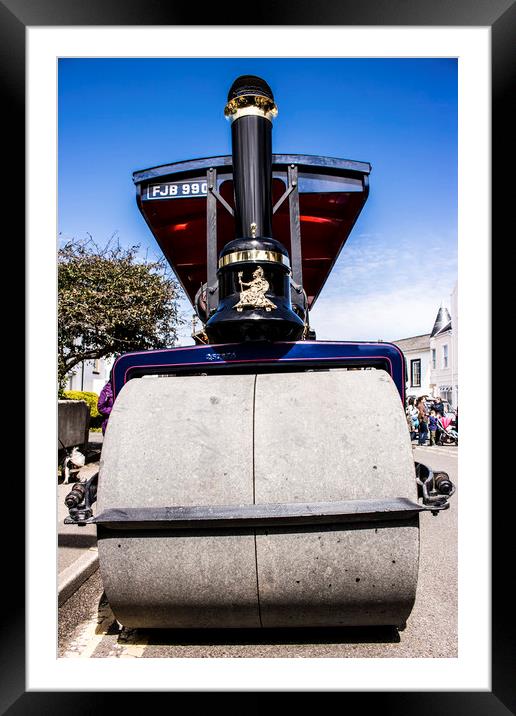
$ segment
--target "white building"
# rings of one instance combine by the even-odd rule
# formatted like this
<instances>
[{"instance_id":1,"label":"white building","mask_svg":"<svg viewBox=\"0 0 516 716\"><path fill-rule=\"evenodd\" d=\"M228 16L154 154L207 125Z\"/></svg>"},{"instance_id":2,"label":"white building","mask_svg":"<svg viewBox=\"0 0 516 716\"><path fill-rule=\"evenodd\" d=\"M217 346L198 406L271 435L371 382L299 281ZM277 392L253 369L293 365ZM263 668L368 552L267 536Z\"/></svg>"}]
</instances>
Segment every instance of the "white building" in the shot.
<instances>
[{"instance_id":1,"label":"white building","mask_svg":"<svg viewBox=\"0 0 516 716\"><path fill-rule=\"evenodd\" d=\"M114 362L114 357L85 361L81 363L74 369L73 374L69 374L65 390L71 390L93 392L99 395L104 385L108 382L111 368Z\"/></svg>"},{"instance_id":2,"label":"white building","mask_svg":"<svg viewBox=\"0 0 516 716\"><path fill-rule=\"evenodd\" d=\"M457 352L458 348L457 289L456 283L451 295L451 307L453 319L443 300L439 309L430 338L431 364L430 384L433 395L438 396L449 403L455 409L458 404L458 367Z\"/></svg>"},{"instance_id":3,"label":"white building","mask_svg":"<svg viewBox=\"0 0 516 716\"><path fill-rule=\"evenodd\" d=\"M450 308L452 324L451 362L452 374L452 405L457 408L458 404L458 284L456 283L450 297L451 301Z\"/></svg>"},{"instance_id":4,"label":"white building","mask_svg":"<svg viewBox=\"0 0 516 716\"><path fill-rule=\"evenodd\" d=\"M443 300L437 314L431 333L393 341L404 353L407 363L407 375L406 392L407 396L414 396L427 395L435 397L440 397L455 409L458 404L458 335L457 299L457 282L450 296L451 315Z\"/></svg>"},{"instance_id":5,"label":"white building","mask_svg":"<svg viewBox=\"0 0 516 716\"><path fill-rule=\"evenodd\" d=\"M407 372L406 395L418 397L422 395L431 395L430 384L430 334L423 335L392 341L396 345L400 348L405 356L407 364Z\"/></svg>"}]
</instances>

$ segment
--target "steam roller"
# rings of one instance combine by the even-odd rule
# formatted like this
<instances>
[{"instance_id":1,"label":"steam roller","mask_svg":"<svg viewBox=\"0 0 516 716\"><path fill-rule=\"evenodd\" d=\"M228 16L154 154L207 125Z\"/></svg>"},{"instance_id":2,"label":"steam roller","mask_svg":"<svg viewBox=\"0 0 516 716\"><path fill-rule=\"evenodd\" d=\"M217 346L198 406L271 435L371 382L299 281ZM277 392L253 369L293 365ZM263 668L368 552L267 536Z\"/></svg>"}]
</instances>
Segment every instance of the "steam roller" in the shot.
<instances>
[{"instance_id":1,"label":"steam roller","mask_svg":"<svg viewBox=\"0 0 516 716\"><path fill-rule=\"evenodd\" d=\"M106 594L118 622L132 628L234 628L392 625L402 629L413 607L417 589L420 512L447 510L454 487L446 474L414 462L404 409L406 370L404 355L393 343L317 341L308 316L367 198L370 164L337 158L272 154L272 123L278 112L270 85L256 76L241 76L231 85L224 113L231 123L232 155L189 160L134 173L138 207L194 307L193 346L124 354L116 360L110 376L115 399L104 441L99 475L85 484L75 502L70 501L68 522L97 524L100 570Z\"/></svg>"}]
</instances>

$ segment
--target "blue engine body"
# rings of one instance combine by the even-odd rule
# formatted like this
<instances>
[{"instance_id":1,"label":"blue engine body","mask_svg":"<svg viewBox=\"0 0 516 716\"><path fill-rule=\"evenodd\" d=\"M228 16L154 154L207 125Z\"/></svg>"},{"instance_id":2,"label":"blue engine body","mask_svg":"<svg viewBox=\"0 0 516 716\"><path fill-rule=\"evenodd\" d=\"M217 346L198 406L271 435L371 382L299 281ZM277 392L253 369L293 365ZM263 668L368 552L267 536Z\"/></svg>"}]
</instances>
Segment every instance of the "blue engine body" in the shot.
<instances>
[{"instance_id":1,"label":"blue engine body","mask_svg":"<svg viewBox=\"0 0 516 716\"><path fill-rule=\"evenodd\" d=\"M115 361L111 376L114 399L127 381L145 375L192 375L204 373L211 374L223 373L230 374L264 372L283 372L332 368L372 368L386 370L393 380L403 403L405 399L406 366L403 354L397 346L389 343L367 342L300 341L296 342L231 343L212 345L201 345L123 354Z\"/></svg>"}]
</instances>

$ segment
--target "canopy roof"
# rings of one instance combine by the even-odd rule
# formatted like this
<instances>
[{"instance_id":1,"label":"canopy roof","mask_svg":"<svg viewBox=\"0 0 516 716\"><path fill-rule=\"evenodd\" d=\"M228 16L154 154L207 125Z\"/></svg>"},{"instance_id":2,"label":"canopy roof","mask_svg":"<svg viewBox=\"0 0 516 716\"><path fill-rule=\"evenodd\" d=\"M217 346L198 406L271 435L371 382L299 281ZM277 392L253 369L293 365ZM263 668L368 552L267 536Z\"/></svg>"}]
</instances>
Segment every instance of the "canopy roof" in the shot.
<instances>
[{"instance_id":1,"label":"canopy roof","mask_svg":"<svg viewBox=\"0 0 516 716\"><path fill-rule=\"evenodd\" d=\"M199 288L207 279L207 174L211 167L217 174L216 190L229 206L234 208L231 156L219 156L176 163L136 172L132 175L137 189L138 206L154 236L192 303ZM323 157L300 155L273 155L273 201L275 205L288 188L288 167L294 165L298 172L299 205L303 284L311 308L319 294L367 198L370 167L368 163ZM291 254L291 231L289 199L282 203L273 216L273 237L283 243ZM226 243L234 238L234 218L221 203L217 201L216 218L217 224L216 241L218 254Z\"/></svg>"}]
</instances>

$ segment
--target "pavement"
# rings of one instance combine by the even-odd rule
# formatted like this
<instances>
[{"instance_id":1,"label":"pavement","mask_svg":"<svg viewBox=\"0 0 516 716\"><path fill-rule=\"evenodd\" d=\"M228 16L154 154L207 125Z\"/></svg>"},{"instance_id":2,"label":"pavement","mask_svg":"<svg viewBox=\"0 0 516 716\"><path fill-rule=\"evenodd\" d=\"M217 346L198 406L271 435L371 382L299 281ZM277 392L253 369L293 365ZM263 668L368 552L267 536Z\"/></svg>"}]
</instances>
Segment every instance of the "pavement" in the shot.
<instances>
[{"instance_id":1,"label":"pavement","mask_svg":"<svg viewBox=\"0 0 516 716\"><path fill-rule=\"evenodd\" d=\"M77 526L64 524L64 520L68 515L68 510L64 503L64 499L72 487L72 483L68 484L58 483L57 488L58 575L58 603L61 607L81 585L98 569L98 556L96 530L94 525ZM99 461L103 438L102 433L90 432L86 465L80 469L78 476L81 481L87 480L99 470Z\"/></svg>"}]
</instances>

